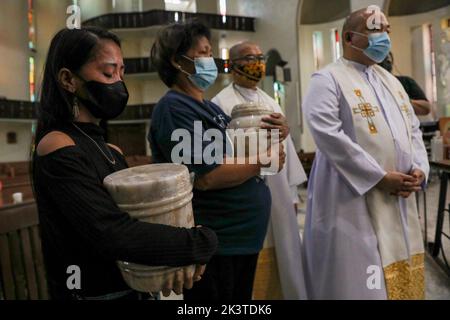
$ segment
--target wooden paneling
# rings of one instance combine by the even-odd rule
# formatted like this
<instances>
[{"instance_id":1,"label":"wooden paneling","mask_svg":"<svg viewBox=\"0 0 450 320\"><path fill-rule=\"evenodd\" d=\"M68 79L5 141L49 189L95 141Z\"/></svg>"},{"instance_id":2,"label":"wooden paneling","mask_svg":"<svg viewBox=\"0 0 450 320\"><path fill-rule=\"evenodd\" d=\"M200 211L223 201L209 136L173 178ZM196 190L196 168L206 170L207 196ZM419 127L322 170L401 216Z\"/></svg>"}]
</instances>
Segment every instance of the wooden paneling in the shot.
<instances>
[{"instance_id":1,"label":"wooden paneling","mask_svg":"<svg viewBox=\"0 0 450 320\"><path fill-rule=\"evenodd\" d=\"M38 215L36 205L34 201L30 201L21 204L4 206L0 208L0 299L13 300L27 300L48 299L47 285L38 225Z\"/></svg>"},{"instance_id":2,"label":"wooden paneling","mask_svg":"<svg viewBox=\"0 0 450 320\"><path fill-rule=\"evenodd\" d=\"M146 124L108 124L108 142L112 143L120 148L125 156L131 156L135 155L144 156L146 155Z\"/></svg>"}]
</instances>

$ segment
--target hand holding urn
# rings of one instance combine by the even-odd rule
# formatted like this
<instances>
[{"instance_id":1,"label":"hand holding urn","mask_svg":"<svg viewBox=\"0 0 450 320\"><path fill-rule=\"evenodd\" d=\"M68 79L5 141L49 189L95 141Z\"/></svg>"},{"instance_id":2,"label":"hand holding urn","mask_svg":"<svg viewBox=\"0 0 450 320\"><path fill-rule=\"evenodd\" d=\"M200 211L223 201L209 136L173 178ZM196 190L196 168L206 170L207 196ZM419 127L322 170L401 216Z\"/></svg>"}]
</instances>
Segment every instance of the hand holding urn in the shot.
<instances>
[{"instance_id":1,"label":"hand holding urn","mask_svg":"<svg viewBox=\"0 0 450 320\"><path fill-rule=\"evenodd\" d=\"M287 121L286 117L280 113L273 113L268 116L263 117L262 120L263 122L261 126L262 129L273 130L279 130L279 135L280 133L279 140L281 141L285 140L289 134L290 130Z\"/></svg>"}]
</instances>

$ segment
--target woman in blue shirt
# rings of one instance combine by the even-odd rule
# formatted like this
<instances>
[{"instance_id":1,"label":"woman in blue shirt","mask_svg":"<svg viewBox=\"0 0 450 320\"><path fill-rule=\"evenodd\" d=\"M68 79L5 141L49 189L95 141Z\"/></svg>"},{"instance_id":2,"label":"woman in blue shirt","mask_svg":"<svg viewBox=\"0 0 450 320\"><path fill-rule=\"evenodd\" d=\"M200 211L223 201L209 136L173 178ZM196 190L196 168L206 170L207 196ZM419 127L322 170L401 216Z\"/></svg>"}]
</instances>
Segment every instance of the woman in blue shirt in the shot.
<instances>
[{"instance_id":1,"label":"woman in blue shirt","mask_svg":"<svg viewBox=\"0 0 450 320\"><path fill-rule=\"evenodd\" d=\"M189 150L183 153L184 164L195 174L193 205L196 224L207 226L215 231L219 240L218 250L209 263L201 280L190 290L184 290L185 300L251 300L252 290L258 255L262 248L267 229L271 205L270 191L262 179L258 176L263 165L259 162L255 164L224 164L223 157L226 153L227 140L225 131L230 119L217 105L204 99L204 91L213 84L217 76L217 68L212 57L211 38L209 29L200 23L191 22L183 24L173 24L161 30L151 50L151 60L162 80L170 89L167 93L157 104L152 115L151 128L148 137L155 162L178 162L173 159L172 153L180 141L172 138L172 134L178 129L190 135ZM220 161L206 161L203 156L206 147L213 142L221 146ZM279 129L282 133L282 138L287 135L288 129L285 119L278 114L273 114L268 121L272 128ZM203 133L210 128L221 133L219 141L203 141ZM283 150L278 159L282 166L284 162Z\"/></svg>"}]
</instances>

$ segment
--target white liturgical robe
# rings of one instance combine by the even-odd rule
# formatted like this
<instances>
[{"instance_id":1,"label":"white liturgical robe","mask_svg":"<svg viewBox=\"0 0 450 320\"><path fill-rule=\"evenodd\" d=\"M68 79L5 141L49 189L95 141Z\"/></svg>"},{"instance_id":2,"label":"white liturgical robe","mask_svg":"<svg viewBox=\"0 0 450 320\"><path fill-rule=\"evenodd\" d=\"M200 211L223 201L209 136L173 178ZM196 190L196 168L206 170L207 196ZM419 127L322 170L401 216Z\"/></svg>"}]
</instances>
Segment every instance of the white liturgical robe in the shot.
<instances>
[{"instance_id":1,"label":"white liturgical robe","mask_svg":"<svg viewBox=\"0 0 450 320\"><path fill-rule=\"evenodd\" d=\"M289 135L285 141L286 162L284 167L278 174L264 177L271 192L272 200L271 216L266 243L269 238L274 244L282 294L284 299L306 299L306 294L303 271L301 248L301 242L294 204L298 202L298 194L297 187L307 180L306 175L296 153L292 139ZM274 99L258 88L256 90L244 88L236 85L230 84L211 100L222 108L226 114L231 115L232 108L236 105L251 101L268 105L272 107L275 112L282 113L281 109Z\"/></svg>"},{"instance_id":2,"label":"white liturgical robe","mask_svg":"<svg viewBox=\"0 0 450 320\"><path fill-rule=\"evenodd\" d=\"M418 120L400 83L392 76L377 66L366 66L342 58L337 62L313 74L308 92L303 102L303 112L318 149L309 180L307 213L304 237L304 249L305 275L309 299L388 299L423 298L423 247L416 206L412 205L414 193L407 199L393 196L375 187L388 171L408 173L413 169L421 169L428 177L429 167L426 150L424 146Z\"/></svg>"}]
</instances>

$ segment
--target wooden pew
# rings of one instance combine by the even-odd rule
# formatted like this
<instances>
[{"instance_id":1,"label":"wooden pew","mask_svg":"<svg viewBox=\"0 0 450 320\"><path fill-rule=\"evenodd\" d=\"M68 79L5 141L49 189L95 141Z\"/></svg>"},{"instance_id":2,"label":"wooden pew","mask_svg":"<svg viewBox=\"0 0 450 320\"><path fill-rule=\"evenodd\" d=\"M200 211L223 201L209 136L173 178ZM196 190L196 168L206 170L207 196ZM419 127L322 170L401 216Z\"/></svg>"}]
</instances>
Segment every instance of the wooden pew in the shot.
<instances>
[{"instance_id":1,"label":"wooden pew","mask_svg":"<svg viewBox=\"0 0 450 320\"><path fill-rule=\"evenodd\" d=\"M0 208L0 299L13 300L44 300L49 299L40 237L39 233L37 208L34 201L28 201L20 204L4 206Z\"/></svg>"},{"instance_id":2,"label":"wooden pew","mask_svg":"<svg viewBox=\"0 0 450 320\"><path fill-rule=\"evenodd\" d=\"M30 163L29 161L23 161L19 162L14 162L0 163L0 176L5 176L9 178L14 178L18 176L25 176L29 175Z\"/></svg>"},{"instance_id":3,"label":"wooden pew","mask_svg":"<svg viewBox=\"0 0 450 320\"><path fill-rule=\"evenodd\" d=\"M3 186L2 190L0 190L0 207L5 206L3 205L13 204L13 199L12 195L15 193L20 192L23 194L23 199L24 201L33 200L34 196L33 194L32 187L29 181L24 181L26 182L14 183L9 183Z\"/></svg>"},{"instance_id":4,"label":"wooden pew","mask_svg":"<svg viewBox=\"0 0 450 320\"><path fill-rule=\"evenodd\" d=\"M24 201L33 199L33 196L30 178L29 170L30 166L30 162L26 161L18 162L0 163L0 207L4 205L13 203L12 194L20 191L23 195L23 199Z\"/></svg>"}]
</instances>

